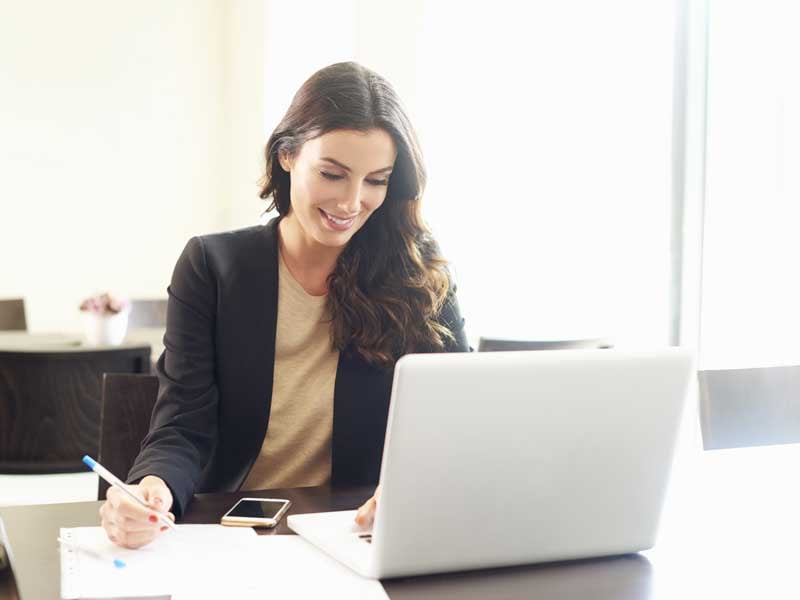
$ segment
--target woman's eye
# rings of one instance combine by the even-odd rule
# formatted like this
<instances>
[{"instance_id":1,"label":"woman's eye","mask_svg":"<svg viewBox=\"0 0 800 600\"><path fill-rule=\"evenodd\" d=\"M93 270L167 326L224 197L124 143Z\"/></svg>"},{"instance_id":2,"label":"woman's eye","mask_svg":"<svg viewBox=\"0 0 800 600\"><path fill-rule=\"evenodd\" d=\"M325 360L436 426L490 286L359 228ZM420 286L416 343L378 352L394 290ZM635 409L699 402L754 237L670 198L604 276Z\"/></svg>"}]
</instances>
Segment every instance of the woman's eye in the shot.
<instances>
[{"instance_id":1,"label":"woman's eye","mask_svg":"<svg viewBox=\"0 0 800 600\"><path fill-rule=\"evenodd\" d=\"M325 178L329 180L340 180L344 178L344 176L331 173L330 172L320 171L320 174ZM370 184L376 186L384 186L388 185L388 179L378 180L370 179L365 180Z\"/></svg>"}]
</instances>

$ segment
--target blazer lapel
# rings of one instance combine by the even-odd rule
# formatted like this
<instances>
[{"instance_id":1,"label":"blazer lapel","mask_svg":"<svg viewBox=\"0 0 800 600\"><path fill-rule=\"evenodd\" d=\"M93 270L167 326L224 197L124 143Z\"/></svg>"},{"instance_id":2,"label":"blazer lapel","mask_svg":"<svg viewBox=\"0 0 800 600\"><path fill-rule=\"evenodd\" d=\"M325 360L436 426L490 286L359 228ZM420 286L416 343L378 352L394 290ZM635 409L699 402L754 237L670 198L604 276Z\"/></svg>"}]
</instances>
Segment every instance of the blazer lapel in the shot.
<instances>
[{"instance_id":1,"label":"blazer lapel","mask_svg":"<svg viewBox=\"0 0 800 600\"><path fill-rule=\"evenodd\" d=\"M276 218L264 226L262 234L255 245L248 250L253 254L247 257L247 267L238 272L243 281L241 293L236 294L237 306L233 307L240 330L232 342L238 345L235 355L241 363L233 367L241 378L237 383L237 392L244 396L234 403L238 410L227 417L235 420L235 427L228 431L237 431L237 436L242 441L234 489L238 489L244 481L259 453L265 437L270 413L274 374L278 303L278 237L277 226L280 219Z\"/></svg>"},{"instance_id":2,"label":"blazer lapel","mask_svg":"<svg viewBox=\"0 0 800 600\"><path fill-rule=\"evenodd\" d=\"M375 483L379 478L393 375L393 370L386 370L371 366L352 352L346 351L340 354L335 385L332 442L332 482L337 483Z\"/></svg>"}]
</instances>

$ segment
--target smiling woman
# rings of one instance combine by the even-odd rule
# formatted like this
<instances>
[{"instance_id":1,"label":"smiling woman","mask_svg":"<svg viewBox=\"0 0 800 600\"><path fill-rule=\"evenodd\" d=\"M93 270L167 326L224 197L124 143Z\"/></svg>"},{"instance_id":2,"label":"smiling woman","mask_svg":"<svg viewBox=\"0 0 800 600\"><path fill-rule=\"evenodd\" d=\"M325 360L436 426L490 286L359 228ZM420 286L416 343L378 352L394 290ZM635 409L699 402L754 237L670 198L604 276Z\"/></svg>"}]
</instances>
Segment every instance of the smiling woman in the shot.
<instances>
[{"instance_id":1,"label":"smiling woman","mask_svg":"<svg viewBox=\"0 0 800 600\"><path fill-rule=\"evenodd\" d=\"M422 218L420 204L425 182L425 171L416 136L392 86L379 75L355 63L339 63L318 71L300 89L266 146L266 172L261 194L280 215L266 225L192 238L179 259L170 283L165 350L158 362L159 392L148 434L128 478L132 491L148 502L146 510L112 488L100 512L111 541L130 547L142 546L160 534L158 513L181 515L195 492L286 488L338 483L376 483L380 471L394 363L407 352L469 351L458 305L445 261ZM359 523L368 524L378 495L359 512Z\"/></svg>"},{"instance_id":2,"label":"smiling woman","mask_svg":"<svg viewBox=\"0 0 800 600\"><path fill-rule=\"evenodd\" d=\"M291 175L291 210L281 224L281 238L284 243L285 257L292 257L308 252L318 254L322 263L316 271L325 276L312 287L322 293L328 288L326 279L338 252L359 230L384 202L390 173L397 154L392 138L382 129L372 129L365 132L350 130L337 130L326 133L305 143L296 157L282 156L280 160L281 168ZM294 277L303 276L300 264L286 262ZM387 163L388 167L374 169L375 165ZM286 248L287 241L294 242L295 248Z\"/></svg>"},{"instance_id":3,"label":"smiling woman","mask_svg":"<svg viewBox=\"0 0 800 600\"><path fill-rule=\"evenodd\" d=\"M287 266L313 292L329 294L334 346L341 350L350 345L368 362L389 367L402 355L414 351L442 351L453 340L449 325L437 319L450 293L450 281L444 261L420 214L426 174L416 134L392 86L377 74L354 63L339 63L316 72L297 92L285 116L272 135L266 148L266 175L261 198L273 198L270 206L286 219L280 224ZM311 257L302 268L294 258L301 255Z\"/></svg>"}]
</instances>

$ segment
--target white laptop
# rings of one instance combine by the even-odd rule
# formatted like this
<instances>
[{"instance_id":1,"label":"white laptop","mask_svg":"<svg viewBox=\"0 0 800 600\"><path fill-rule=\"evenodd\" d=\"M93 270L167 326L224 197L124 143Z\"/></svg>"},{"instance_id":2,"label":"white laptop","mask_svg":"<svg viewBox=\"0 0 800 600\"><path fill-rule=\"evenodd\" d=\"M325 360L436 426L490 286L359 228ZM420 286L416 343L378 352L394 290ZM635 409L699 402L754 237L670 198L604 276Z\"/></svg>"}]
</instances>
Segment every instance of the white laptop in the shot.
<instances>
[{"instance_id":1,"label":"white laptop","mask_svg":"<svg viewBox=\"0 0 800 600\"><path fill-rule=\"evenodd\" d=\"M653 547L667 484L681 415L694 369L692 356L682 349L668 348L659 351L575 350L407 355L396 364L380 479L381 495L372 532L361 532L354 524L355 510L288 516L288 526L306 540L366 577L384 578L630 553Z\"/></svg>"}]
</instances>

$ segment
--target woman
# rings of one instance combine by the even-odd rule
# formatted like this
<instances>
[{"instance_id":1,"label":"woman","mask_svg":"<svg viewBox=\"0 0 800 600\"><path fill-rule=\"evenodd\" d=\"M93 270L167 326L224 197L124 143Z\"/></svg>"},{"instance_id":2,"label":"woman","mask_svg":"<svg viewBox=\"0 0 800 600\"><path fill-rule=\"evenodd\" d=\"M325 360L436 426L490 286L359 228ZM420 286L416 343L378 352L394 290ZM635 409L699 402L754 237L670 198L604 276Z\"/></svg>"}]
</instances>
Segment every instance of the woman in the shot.
<instances>
[{"instance_id":1,"label":"woman","mask_svg":"<svg viewBox=\"0 0 800 600\"><path fill-rule=\"evenodd\" d=\"M112 487L99 513L110 540L127 547L139 547L153 540L161 530L155 512L181 515L195 491L228 491L343 483L377 483L395 361L409 352L468 351L462 320L445 264L419 213L425 173L416 136L394 90L382 77L355 63L339 63L320 70L304 83L267 144L263 197L280 215L266 225L190 239L177 263L170 286L165 351L158 360L159 394L148 434L127 480L153 510L143 509ZM375 496L360 509L357 520L364 527L372 521L376 500Z\"/></svg>"}]
</instances>

